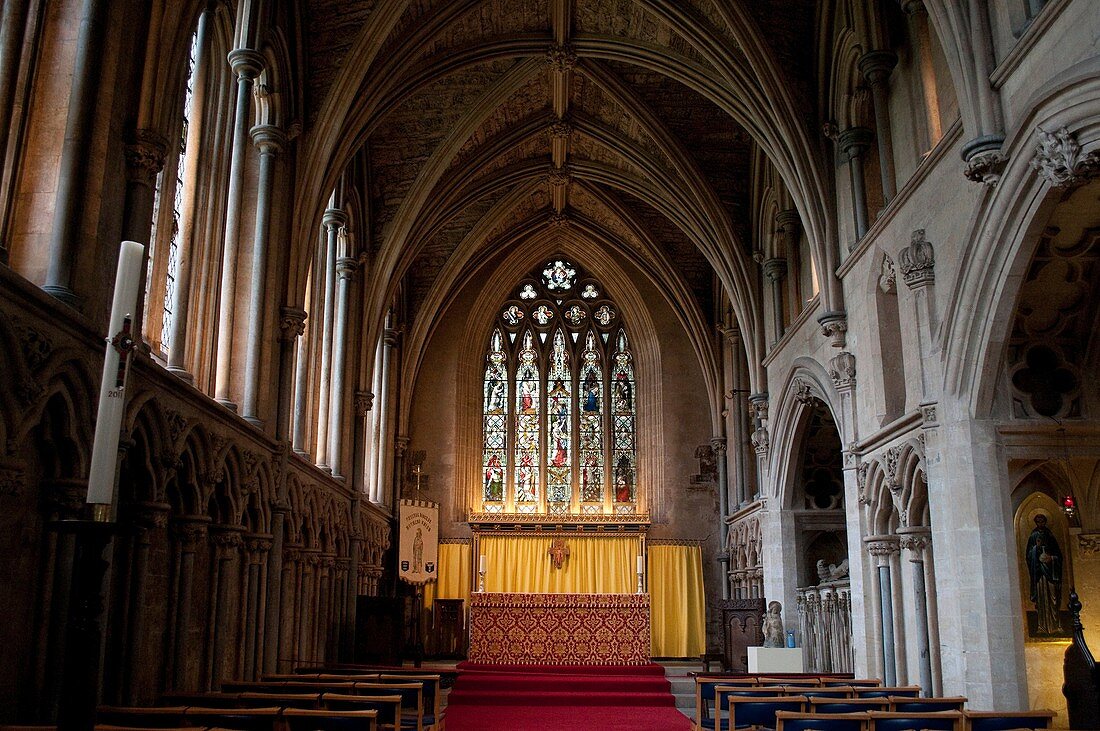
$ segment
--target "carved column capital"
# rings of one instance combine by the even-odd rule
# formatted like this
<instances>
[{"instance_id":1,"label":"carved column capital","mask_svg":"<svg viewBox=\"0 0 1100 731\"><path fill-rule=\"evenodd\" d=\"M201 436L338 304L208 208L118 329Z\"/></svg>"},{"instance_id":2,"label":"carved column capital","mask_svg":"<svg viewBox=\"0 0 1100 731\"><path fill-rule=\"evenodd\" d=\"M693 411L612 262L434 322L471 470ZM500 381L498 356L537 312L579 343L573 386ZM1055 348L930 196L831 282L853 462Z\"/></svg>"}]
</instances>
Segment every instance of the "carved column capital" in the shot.
<instances>
[{"instance_id":1,"label":"carved column capital","mask_svg":"<svg viewBox=\"0 0 1100 731\"><path fill-rule=\"evenodd\" d=\"M737 325L730 325L732 326L718 328L719 333L732 345L736 346L740 345L741 339L741 331Z\"/></svg>"},{"instance_id":2,"label":"carved column capital","mask_svg":"<svg viewBox=\"0 0 1100 731\"><path fill-rule=\"evenodd\" d=\"M1100 175L1100 153L1094 151L1088 154L1084 154L1074 135L1064 126L1052 133L1036 127L1036 150L1030 165L1042 179L1048 182L1055 188L1071 188L1079 186Z\"/></svg>"},{"instance_id":3,"label":"carved column capital","mask_svg":"<svg viewBox=\"0 0 1100 731\"><path fill-rule=\"evenodd\" d=\"M716 456L721 457L727 453L727 439L724 437L713 437L710 441L711 446Z\"/></svg>"},{"instance_id":4,"label":"carved column capital","mask_svg":"<svg viewBox=\"0 0 1100 731\"><path fill-rule=\"evenodd\" d=\"M864 54L858 61L858 67L861 74L873 85L885 82L898 61L897 55L890 50L877 50Z\"/></svg>"},{"instance_id":5,"label":"carved column capital","mask_svg":"<svg viewBox=\"0 0 1100 731\"><path fill-rule=\"evenodd\" d=\"M191 554L204 542L208 534L209 518L202 516L185 516L174 519L170 522L170 530L183 551Z\"/></svg>"},{"instance_id":6,"label":"carved column capital","mask_svg":"<svg viewBox=\"0 0 1100 731\"><path fill-rule=\"evenodd\" d=\"M848 329L846 312L841 311L828 311L819 316L817 320L821 328L821 333L826 337L830 338L832 346L836 348L843 348L846 344L846 334Z\"/></svg>"},{"instance_id":7,"label":"carved column capital","mask_svg":"<svg viewBox=\"0 0 1100 731\"><path fill-rule=\"evenodd\" d=\"M349 281L353 278L358 266L358 260L353 257L342 257L337 259L336 266L337 277L342 280Z\"/></svg>"},{"instance_id":8,"label":"carved column capital","mask_svg":"<svg viewBox=\"0 0 1100 731\"><path fill-rule=\"evenodd\" d=\"M331 230L338 229L347 225L348 221L348 216L343 210L335 208L326 208L323 214L322 223L325 227Z\"/></svg>"},{"instance_id":9,"label":"carved column capital","mask_svg":"<svg viewBox=\"0 0 1100 731\"><path fill-rule=\"evenodd\" d=\"M280 309L280 328L281 334L280 339L284 342L291 342L296 338L304 334L305 327L304 324L308 316L305 310L298 308L285 306Z\"/></svg>"},{"instance_id":10,"label":"carved column capital","mask_svg":"<svg viewBox=\"0 0 1100 731\"><path fill-rule=\"evenodd\" d=\"M850 127L838 133L836 140L838 147L849 159L860 156L870 148L874 140L874 133L871 129L864 127Z\"/></svg>"},{"instance_id":11,"label":"carved column capital","mask_svg":"<svg viewBox=\"0 0 1100 731\"><path fill-rule=\"evenodd\" d=\"M286 132L274 125L265 124L255 126L249 131L254 144L258 149L261 154L273 155L279 153L285 146L288 139Z\"/></svg>"},{"instance_id":12,"label":"carved column capital","mask_svg":"<svg viewBox=\"0 0 1100 731\"><path fill-rule=\"evenodd\" d=\"M372 391L356 391L354 398L354 405L356 416L365 418L372 409L375 396Z\"/></svg>"},{"instance_id":13,"label":"carved column capital","mask_svg":"<svg viewBox=\"0 0 1100 731\"><path fill-rule=\"evenodd\" d=\"M890 535L886 536L869 536L864 539L865 546L869 554L875 557L877 565L881 566L885 565L890 556L900 552L900 544L899 537L895 535Z\"/></svg>"},{"instance_id":14,"label":"carved column capital","mask_svg":"<svg viewBox=\"0 0 1100 731\"><path fill-rule=\"evenodd\" d=\"M216 554L219 559L227 559L235 556L244 543L241 530L235 528L223 526L212 526L209 534L210 542L214 545Z\"/></svg>"},{"instance_id":15,"label":"carved column capital","mask_svg":"<svg viewBox=\"0 0 1100 731\"><path fill-rule=\"evenodd\" d=\"M850 389L855 386L856 370L856 357L851 353L846 351L842 351L831 359L829 365L829 374L835 386L840 390Z\"/></svg>"},{"instance_id":16,"label":"carved column capital","mask_svg":"<svg viewBox=\"0 0 1100 731\"><path fill-rule=\"evenodd\" d=\"M783 258L771 258L765 260L762 265L764 276L772 282L778 282L785 278L787 271L787 261Z\"/></svg>"},{"instance_id":17,"label":"carved column capital","mask_svg":"<svg viewBox=\"0 0 1100 731\"><path fill-rule=\"evenodd\" d=\"M971 140L964 144L962 151L962 157L965 162L964 175L969 180L993 186L998 182L1007 162L1007 157L1002 150L1004 135L995 134L982 136Z\"/></svg>"},{"instance_id":18,"label":"carved column capital","mask_svg":"<svg viewBox=\"0 0 1100 731\"><path fill-rule=\"evenodd\" d=\"M231 67L238 77L250 80L254 79L264 70L265 60L263 54L255 50L246 48L238 48L229 52L227 59Z\"/></svg>"},{"instance_id":19,"label":"carved column capital","mask_svg":"<svg viewBox=\"0 0 1100 731\"><path fill-rule=\"evenodd\" d=\"M143 535L151 532L165 529L168 524L168 515L171 509L170 505L165 503L141 502L133 506L133 519L136 526Z\"/></svg>"},{"instance_id":20,"label":"carved column capital","mask_svg":"<svg viewBox=\"0 0 1100 731\"><path fill-rule=\"evenodd\" d=\"M912 232L910 245L899 251L898 262L902 272L903 280L910 289L914 289L934 283L934 249L931 243L925 239L925 229L919 229Z\"/></svg>"},{"instance_id":21,"label":"carved column capital","mask_svg":"<svg viewBox=\"0 0 1100 731\"><path fill-rule=\"evenodd\" d=\"M904 550L910 553L909 560L915 562L923 561L926 548L930 545L931 541L930 530L926 528L919 528L907 531L899 536L900 549Z\"/></svg>"},{"instance_id":22,"label":"carved column capital","mask_svg":"<svg viewBox=\"0 0 1100 731\"><path fill-rule=\"evenodd\" d=\"M132 181L153 185L156 177L163 168L168 145L163 136L152 130L140 129L135 131L133 141L124 147L124 155L126 163L127 178Z\"/></svg>"}]
</instances>

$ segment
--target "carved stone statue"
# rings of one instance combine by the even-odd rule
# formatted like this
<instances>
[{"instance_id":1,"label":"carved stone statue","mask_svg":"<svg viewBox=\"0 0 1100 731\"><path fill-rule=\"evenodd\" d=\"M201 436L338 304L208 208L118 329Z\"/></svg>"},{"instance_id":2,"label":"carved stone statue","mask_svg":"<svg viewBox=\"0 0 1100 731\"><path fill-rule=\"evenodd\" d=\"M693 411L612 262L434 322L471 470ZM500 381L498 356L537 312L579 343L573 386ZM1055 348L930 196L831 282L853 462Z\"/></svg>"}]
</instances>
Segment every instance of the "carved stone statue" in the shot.
<instances>
[{"instance_id":1,"label":"carved stone statue","mask_svg":"<svg viewBox=\"0 0 1100 731\"><path fill-rule=\"evenodd\" d=\"M817 572L819 579L819 583L840 580L849 576L849 564L848 559L845 559L838 564L831 564L827 565L823 559L818 559L816 566Z\"/></svg>"},{"instance_id":2,"label":"carved stone statue","mask_svg":"<svg viewBox=\"0 0 1100 731\"><path fill-rule=\"evenodd\" d=\"M762 626L764 638L763 647L770 648L780 648L785 646L785 638L783 622L781 614L782 606L780 602L776 601L768 602L767 611L763 616L763 624Z\"/></svg>"}]
</instances>

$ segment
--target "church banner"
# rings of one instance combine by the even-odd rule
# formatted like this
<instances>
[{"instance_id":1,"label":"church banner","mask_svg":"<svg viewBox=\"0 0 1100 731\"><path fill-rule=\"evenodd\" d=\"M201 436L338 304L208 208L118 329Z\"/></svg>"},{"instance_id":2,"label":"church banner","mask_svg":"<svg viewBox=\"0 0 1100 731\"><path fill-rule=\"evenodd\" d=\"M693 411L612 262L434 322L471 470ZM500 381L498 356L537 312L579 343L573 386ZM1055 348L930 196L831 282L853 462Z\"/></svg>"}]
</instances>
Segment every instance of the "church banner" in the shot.
<instances>
[{"instance_id":1,"label":"church banner","mask_svg":"<svg viewBox=\"0 0 1100 731\"><path fill-rule=\"evenodd\" d=\"M438 505L434 502L402 499L399 505L399 578L411 584L423 584L438 579Z\"/></svg>"}]
</instances>

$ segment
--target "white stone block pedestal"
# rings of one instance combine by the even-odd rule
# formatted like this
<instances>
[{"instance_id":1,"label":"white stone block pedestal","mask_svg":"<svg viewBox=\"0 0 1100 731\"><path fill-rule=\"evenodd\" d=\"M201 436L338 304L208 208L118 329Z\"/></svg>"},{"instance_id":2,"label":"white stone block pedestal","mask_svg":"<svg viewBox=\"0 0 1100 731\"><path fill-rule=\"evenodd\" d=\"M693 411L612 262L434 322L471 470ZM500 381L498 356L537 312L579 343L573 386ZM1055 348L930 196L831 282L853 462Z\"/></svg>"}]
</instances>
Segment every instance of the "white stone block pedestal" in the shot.
<instances>
[{"instance_id":1,"label":"white stone block pedestal","mask_svg":"<svg viewBox=\"0 0 1100 731\"><path fill-rule=\"evenodd\" d=\"M803 657L801 648L780 648L748 647L748 673L803 673Z\"/></svg>"}]
</instances>

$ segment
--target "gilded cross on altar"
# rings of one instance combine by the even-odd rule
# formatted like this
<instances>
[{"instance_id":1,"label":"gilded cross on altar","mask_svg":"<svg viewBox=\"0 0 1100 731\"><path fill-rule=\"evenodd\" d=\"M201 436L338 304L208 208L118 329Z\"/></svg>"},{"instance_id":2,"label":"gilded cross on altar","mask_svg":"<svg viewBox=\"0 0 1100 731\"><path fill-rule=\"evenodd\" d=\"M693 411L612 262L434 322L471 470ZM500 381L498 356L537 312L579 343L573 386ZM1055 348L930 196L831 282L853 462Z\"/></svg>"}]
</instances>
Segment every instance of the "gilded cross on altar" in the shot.
<instances>
[{"instance_id":1,"label":"gilded cross on altar","mask_svg":"<svg viewBox=\"0 0 1100 731\"><path fill-rule=\"evenodd\" d=\"M570 550L563 539L559 537L554 539L550 548L548 554L555 569L562 569L565 560L570 556Z\"/></svg>"}]
</instances>

